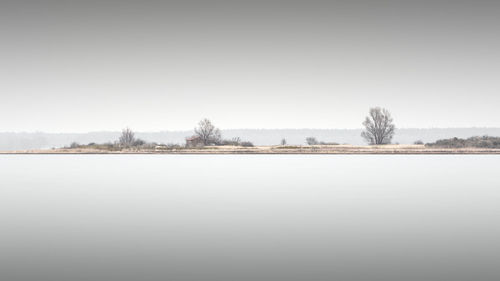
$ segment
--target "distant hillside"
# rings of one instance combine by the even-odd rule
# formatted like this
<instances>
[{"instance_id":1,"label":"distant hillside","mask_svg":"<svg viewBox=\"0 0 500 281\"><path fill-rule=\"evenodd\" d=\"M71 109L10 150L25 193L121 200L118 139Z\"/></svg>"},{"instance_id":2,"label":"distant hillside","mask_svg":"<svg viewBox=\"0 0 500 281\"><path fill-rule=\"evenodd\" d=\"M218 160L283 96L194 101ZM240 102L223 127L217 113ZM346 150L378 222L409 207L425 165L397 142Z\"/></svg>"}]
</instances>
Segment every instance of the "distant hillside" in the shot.
<instances>
[{"instance_id":1,"label":"distant hillside","mask_svg":"<svg viewBox=\"0 0 500 281\"><path fill-rule=\"evenodd\" d=\"M231 129L222 131L223 137L228 138L239 137L243 140L247 140L252 142L256 145L275 145L279 143L281 139L285 138L288 144L298 145L305 144L305 137L316 137L318 141L335 142L342 144L347 144L360 145L364 144L363 139L360 137L361 129ZM55 147L61 147L66 146L73 142L77 142L83 144L87 144L93 142L98 143L113 142L118 139L120 132L94 132L78 134L76 133L54 134L37 132L38 133L0 133L0 150L45 149ZM500 136L500 128L436 128L432 129L397 129L393 143L410 144L417 140L421 140L426 143L453 137L464 138L487 135L492 136ZM138 137L148 141L160 143L176 143L183 144L185 137L193 134L193 131L166 131L164 132L141 132L137 133Z\"/></svg>"}]
</instances>

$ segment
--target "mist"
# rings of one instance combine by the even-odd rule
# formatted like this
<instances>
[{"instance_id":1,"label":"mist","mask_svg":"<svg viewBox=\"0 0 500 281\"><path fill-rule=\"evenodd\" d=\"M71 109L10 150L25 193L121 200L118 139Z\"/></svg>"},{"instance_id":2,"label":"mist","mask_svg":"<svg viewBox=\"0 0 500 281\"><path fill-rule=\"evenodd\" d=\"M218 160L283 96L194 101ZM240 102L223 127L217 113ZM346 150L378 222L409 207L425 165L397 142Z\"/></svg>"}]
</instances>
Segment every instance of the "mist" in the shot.
<instances>
[{"instance_id":1,"label":"mist","mask_svg":"<svg viewBox=\"0 0 500 281\"><path fill-rule=\"evenodd\" d=\"M222 0L156 1L105 0L101 1L5 0L0 3L0 34L2 41L0 56L0 131L16 132L33 131L72 133L118 130L128 126L144 132L191 129L202 118L208 117L222 128L276 129L283 128L358 129L370 106L381 106L390 109L399 128L500 127L499 105L500 39L495 35L500 24L500 2L487 0L473 1L449 0L427 1L330 1L316 0L226 1Z\"/></svg>"}]
</instances>

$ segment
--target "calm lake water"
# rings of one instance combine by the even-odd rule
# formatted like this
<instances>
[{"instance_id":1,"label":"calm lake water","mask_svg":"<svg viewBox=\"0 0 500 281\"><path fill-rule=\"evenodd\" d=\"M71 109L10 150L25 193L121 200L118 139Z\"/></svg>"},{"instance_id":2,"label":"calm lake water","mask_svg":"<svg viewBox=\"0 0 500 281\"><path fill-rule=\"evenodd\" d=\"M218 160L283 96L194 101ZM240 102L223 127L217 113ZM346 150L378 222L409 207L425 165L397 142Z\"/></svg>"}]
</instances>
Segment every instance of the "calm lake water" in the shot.
<instances>
[{"instance_id":1,"label":"calm lake water","mask_svg":"<svg viewBox=\"0 0 500 281\"><path fill-rule=\"evenodd\" d=\"M15 156L0 156L0 280L13 281L64 281L152 280L173 281L194 280L199 281L360 280L374 281L500 280L500 156L451 156L301 155L103 155Z\"/></svg>"}]
</instances>

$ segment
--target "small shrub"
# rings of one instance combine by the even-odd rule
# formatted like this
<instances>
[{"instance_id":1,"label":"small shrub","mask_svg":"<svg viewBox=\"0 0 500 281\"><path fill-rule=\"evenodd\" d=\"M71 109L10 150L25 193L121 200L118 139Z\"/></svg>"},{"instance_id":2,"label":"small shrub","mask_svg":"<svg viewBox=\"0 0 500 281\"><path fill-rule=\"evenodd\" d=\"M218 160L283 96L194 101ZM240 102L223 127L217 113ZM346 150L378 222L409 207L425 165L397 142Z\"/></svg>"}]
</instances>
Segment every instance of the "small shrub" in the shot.
<instances>
[{"instance_id":1,"label":"small shrub","mask_svg":"<svg viewBox=\"0 0 500 281\"><path fill-rule=\"evenodd\" d=\"M229 140L225 139L220 141L217 145L227 146L228 145L235 146L239 146L241 142L240 138L239 137Z\"/></svg>"},{"instance_id":2,"label":"small shrub","mask_svg":"<svg viewBox=\"0 0 500 281\"><path fill-rule=\"evenodd\" d=\"M309 145L317 145L319 144L318 140L314 137L307 137L306 139L306 143Z\"/></svg>"},{"instance_id":3,"label":"small shrub","mask_svg":"<svg viewBox=\"0 0 500 281\"><path fill-rule=\"evenodd\" d=\"M230 140L224 139L226 140L222 140L216 145L229 146L239 146L248 147L252 147L254 146L253 143L252 143L248 141L240 141L242 140L238 137L235 137Z\"/></svg>"},{"instance_id":4,"label":"small shrub","mask_svg":"<svg viewBox=\"0 0 500 281\"><path fill-rule=\"evenodd\" d=\"M318 144L323 145L339 145L339 143L333 142L321 142Z\"/></svg>"},{"instance_id":5,"label":"small shrub","mask_svg":"<svg viewBox=\"0 0 500 281\"><path fill-rule=\"evenodd\" d=\"M142 146L146 144L147 143L143 140L141 139L137 139L133 141L132 146L138 147L136 146Z\"/></svg>"},{"instance_id":6,"label":"small shrub","mask_svg":"<svg viewBox=\"0 0 500 281\"><path fill-rule=\"evenodd\" d=\"M241 146L246 147L254 147L254 144L253 143L248 141L243 141L245 142L241 142Z\"/></svg>"},{"instance_id":7,"label":"small shrub","mask_svg":"<svg viewBox=\"0 0 500 281\"><path fill-rule=\"evenodd\" d=\"M179 149L184 148L184 147L178 144L173 144L171 143L166 145L167 149L171 149L169 150L175 149Z\"/></svg>"}]
</instances>

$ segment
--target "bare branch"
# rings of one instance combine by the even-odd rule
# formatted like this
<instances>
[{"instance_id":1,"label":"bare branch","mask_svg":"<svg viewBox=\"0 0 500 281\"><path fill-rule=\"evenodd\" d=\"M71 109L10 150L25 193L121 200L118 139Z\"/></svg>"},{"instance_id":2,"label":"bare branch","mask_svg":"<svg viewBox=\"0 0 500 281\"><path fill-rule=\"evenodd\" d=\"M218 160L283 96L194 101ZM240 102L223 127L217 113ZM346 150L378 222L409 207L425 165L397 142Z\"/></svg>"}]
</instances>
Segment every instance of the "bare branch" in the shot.
<instances>
[{"instance_id":1,"label":"bare branch","mask_svg":"<svg viewBox=\"0 0 500 281\"><path fill-rule=\"evenodd\" d=\"M220 130L213 125L210 120L205 118L199 122L198 127L195 128L195 135L199 137L205 146L206 145L216 144L220 143L221 139L222 139Z\"/></svg>"},{"instance_id":2,"label":"bare branch","mask_svg":"<svg viewBox=\"0 0 500 281\"><path fill-rule=\"evenodd\" d=\"M125 147L129 147L133 146L135 141L136 141L135 136L135 134L131 129L127 128L122 130L122 134L119 140L120 145L124 146Z\"/></svg>"},{"instance_id":3,"label":"bare branch","mask_svg":"<svg viewBox=\"0 0 500 281\"><path fill-rule=\"evenodd\" d=\"M395 133L395 125L393 124L393 120L389 111L380 107L370 108L369 116L364 119L363 126L365 127L365 131L362 132L361 136L371 145L390 144L393 137Z\"/></svg>"}]
</instances>

